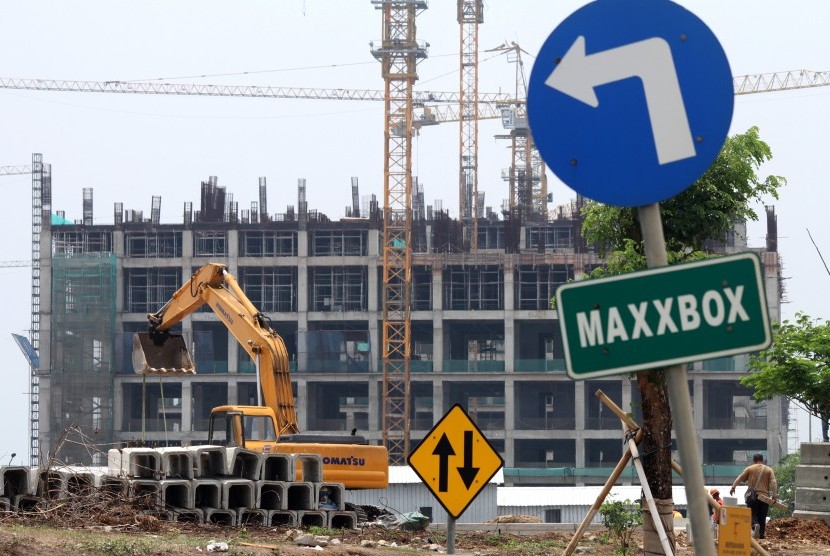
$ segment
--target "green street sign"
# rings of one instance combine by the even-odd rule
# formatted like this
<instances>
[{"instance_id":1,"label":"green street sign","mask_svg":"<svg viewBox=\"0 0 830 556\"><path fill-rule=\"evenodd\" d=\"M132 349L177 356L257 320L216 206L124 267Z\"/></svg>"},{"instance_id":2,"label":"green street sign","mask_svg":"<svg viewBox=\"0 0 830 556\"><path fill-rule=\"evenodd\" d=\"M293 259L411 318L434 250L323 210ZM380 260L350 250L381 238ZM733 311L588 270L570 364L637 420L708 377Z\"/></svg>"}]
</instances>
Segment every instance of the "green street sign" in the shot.
<instances>
[{"instance_id":1,"label":"green street sign","mask_svg":"<svg viewBox=\"0 0 830 556\"><path fill-rule=\"evenodd\" d=\"M760 259L753 253L747 253L562 285L557 289L556 298L567 372L573 379L586 379L734 355L764 349L771 343L771 336Z\"/></svg>"}]
</instances>

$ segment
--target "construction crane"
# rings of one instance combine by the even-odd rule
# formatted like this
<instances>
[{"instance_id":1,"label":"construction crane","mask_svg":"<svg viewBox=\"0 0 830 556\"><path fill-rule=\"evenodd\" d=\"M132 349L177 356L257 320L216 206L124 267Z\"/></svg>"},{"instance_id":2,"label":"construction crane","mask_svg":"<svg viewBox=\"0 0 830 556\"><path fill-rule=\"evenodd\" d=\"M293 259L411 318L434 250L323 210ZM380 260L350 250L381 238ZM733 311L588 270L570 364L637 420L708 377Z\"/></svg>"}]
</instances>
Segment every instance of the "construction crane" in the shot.
<instances>
[{"instance_id":1,"label":"construction crane","mask_svg":"<svg viewBox=\"0 0 830 556\"><path fill-rule=\"evenodd\" d=\"M50 213L51 207L51 165L43 163L42 155L36 152L32 157L32 165L0 166L0 176L32 174L32 242L31 261L8 261L0 263L1 267L32 266L32 275L30 341L35 352L39 352L40 344L40 317L41 245L40 241L44 212ZM39 465L39 380L38 369L31 367L30 372L30 388L29 392L30 410L29 428L30 438L30 465L34 467Z\"/></svg>"},{"instance_id":2,"label":"construction crane","mask_svg":"<svg viewBox=\"0 0 830 556\"><path fill-rule=\"evenodd\" d=\"M383 440L389 454L390 464L403 465L410 452L410 384L411 328L410 316L411 274L412 186L413 86L417 78L417 62L427 57L427 44L416 39L416 15L427 8L427 0L370 0L382 14L382 38L379 45L370 44L372 55L380 61L384 83L384 195L383 264L383 321L381 357L383 369Z\"/></svg>"},{"instance_id":3,"label":"construction crane","mask_svg":"<svg viewBox=\"0 0 830 556\"><path fill-rule=\"evenodd\" d=\"M459 218L463 222L465 235L468 235L468 243L472 252L477 252L479 207L478 180L478 27L483 21L483 0L457 0L457 18L460 28L460 58L459 119L460 128L459 135Z\"/></svg>"}]
</instances>

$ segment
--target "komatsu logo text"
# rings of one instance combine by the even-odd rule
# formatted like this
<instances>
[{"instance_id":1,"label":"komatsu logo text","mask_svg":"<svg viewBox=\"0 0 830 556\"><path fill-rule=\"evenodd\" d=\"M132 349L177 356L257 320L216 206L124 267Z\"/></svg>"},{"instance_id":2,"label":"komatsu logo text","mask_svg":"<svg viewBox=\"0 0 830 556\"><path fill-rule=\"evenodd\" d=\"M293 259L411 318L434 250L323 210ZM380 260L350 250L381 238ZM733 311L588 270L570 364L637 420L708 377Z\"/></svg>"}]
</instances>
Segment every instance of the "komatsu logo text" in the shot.
<instances>
[{"instance_id":1,"label":"komatsu logo text","mask_svg":"<svg viewBox=\"0 0 830 556\"><path fill-rule=\"evenodd\" d=\"M216 309L218 313L224 317L228 322L228 323L232 325L234 323L233 318L218 302L216 305Z\"/></svg>"}]
</instances>

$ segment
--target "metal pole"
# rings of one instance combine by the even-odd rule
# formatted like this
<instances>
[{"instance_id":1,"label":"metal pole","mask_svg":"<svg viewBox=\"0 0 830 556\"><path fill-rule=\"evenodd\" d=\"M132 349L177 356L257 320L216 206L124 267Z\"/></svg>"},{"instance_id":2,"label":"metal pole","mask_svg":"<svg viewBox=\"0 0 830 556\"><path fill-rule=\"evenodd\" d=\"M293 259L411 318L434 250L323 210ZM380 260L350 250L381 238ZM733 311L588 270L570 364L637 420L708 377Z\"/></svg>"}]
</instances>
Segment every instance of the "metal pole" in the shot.
<instances>
[{"instance_id":1,"label":"metal pole","mask_svg":"<svg viewBox=\"0 0 830 556\"><path fill-rule=\"evenodd\" d=\"M255 362L257 397L257 404L260 408L263 404L262 401L262 390L260 376L260 353L257 352Z\"/></svg>"},{"instance_id":2,"label":"metal pole","mask_svg":"<svg viewBox=\"0 0 830 556\"><path fill-rule=\"evenodd\" d=\"M455 554L455 541L456 519L448 515L447 530L447 554Z\"/></svg>"},{"instance_id":3,"label":"metal pole","mask_svg":"<svg viewBox=\"0 0 830 556\"><path fill-rule=\"evenodd\" d=\"M685 470L685 487L695 549L698 556L714 556L714 539L709 520L701 459L697 444L697 432L694 427L692 408L688 388L688 377L685 365L673 365L665 369L665 375L682 468ZM662 267L668 264L659 205L656 203L638 208L647 264L649 268Z\"/></svg>"}]
</instances>

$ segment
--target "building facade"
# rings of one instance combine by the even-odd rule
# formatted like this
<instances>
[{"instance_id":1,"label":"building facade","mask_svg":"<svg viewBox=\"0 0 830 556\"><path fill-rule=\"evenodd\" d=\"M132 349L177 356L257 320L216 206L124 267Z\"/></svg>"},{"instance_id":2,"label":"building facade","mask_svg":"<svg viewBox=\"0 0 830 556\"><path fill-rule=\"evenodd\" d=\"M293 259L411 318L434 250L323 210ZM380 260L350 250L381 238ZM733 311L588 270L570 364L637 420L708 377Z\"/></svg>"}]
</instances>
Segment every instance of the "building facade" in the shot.
<instances>
[{"instance_id":1,"label":"building facade","mask_svg":"<svg viewBox=\"0 0 830 556\"><path fill-rule=\"evenodd\" d=\"M226 264L254 305L266 314L287 345L291 357L297 410L301 431L332 434L356 429L373 443L381 443L382 369L379 359L382 326L382 223L376 201L359 215L333 221L304 207L269 216L256 205L240 212L213 179L202 184L201 210L193 212L186 202L182 224L160 224L155 197L151 219L115 205L113 224L92 224L90 190L89 215L78 221L44 218L41 232L40 289L39 452L67 463L99 463L107 448L133 442L179 445L206 442L211 407L226 404L256 404L255 366L216 316L205 307L184 319L180 327L196 363L197 375L167 379L134 374L131 357L133 333L147 329L147 314L156 312L196 269L209 262ZM576 382L565 375L557 312L550 304L558 285L581 278L603 262L581 237L577 201L540 222L500 219L489 213L478 222L478 251L464 250L460 223L421 204L413 223L412 297L411 442L413 447L454 403L461 403L505 460L505 484L602 484L623 453L620 422L594 395L599 388L640 422L642 413L636 382L626 375ZM745 371L746 355L693 363L689 368L689 384L707 483L729 482L754 451L764 451L773 465L787 450L788 406L783 399L758 404L738 381ZM770 319L779 320L781 292L780 266L775 246L774 213L767 212L770 236L765 247L754 249L763 259ZM725 245L712 246L721 253L748 250L740 225Z\"/></svg>"}]
</instances>

